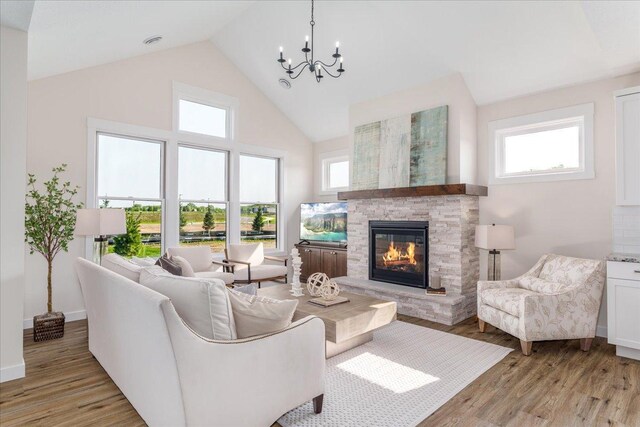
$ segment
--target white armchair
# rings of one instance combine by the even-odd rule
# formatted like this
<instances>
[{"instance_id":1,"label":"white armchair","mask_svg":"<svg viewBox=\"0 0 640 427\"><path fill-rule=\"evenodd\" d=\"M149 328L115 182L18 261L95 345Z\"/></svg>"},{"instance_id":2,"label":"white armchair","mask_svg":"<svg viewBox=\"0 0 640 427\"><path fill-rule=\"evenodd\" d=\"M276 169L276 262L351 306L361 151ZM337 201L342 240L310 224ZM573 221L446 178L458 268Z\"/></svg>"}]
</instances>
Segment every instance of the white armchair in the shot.
<instances>
[{"instance_id":1,"label":"white armchair","mask_svg":"<svg viewBox=\"0 0 640 427\"><path fill-rule=\"evenodd\" d=\"M287 257L279 257L265 256L262 242L257 244L240 244L238 245L230 244L225 251L226 258L222 261L227 265L228 271L232 272L234 276L234 282L246 284L257 282L259 288L262 281L267 281L282 280L287 283ZM266 259L283 265L276 265L265 263Z\"/></svg>"},{"instance_id":2,"label":"white armchair","mask_svg":"<svg viewBox=\"0 0 640 427\"><path fill-rule=\"evenodd\" d=\"M214 260L213 255L209 246L191 246L189 247L175 247L167 249L167 253L171 256L179 256L185 259L191 266L194 272L195 277L204 278L216 278L224 281L227 286L234 282L234 277L232 273L224 271L225 265L223 262Z\"/></svg>"},{"instance_id":3,"label":"white armchair","mask_svg":"<svg viewBox=\"0 0 640 427\"><path fill-rule=\"evenodd\" d=\"M603 261L567 257L552 254L547 254L542 256L532 269L520 277L511 280L478 282L478 315L480 332L484 332L488 323L520 339L523 354L531 355L533 341L572 339L580 339L582 351L588 351L595 335L597 321L605 279L605 265Z\"/></svg>"}]
</instances>

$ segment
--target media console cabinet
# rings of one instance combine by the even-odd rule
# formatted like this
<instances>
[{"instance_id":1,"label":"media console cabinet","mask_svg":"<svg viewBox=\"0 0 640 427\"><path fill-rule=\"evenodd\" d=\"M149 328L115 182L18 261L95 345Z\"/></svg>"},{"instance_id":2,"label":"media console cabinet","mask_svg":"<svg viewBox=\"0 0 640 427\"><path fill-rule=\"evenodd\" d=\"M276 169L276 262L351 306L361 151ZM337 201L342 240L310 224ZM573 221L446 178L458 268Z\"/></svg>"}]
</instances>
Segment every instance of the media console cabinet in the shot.
<instances>
[{"instance_id":1,"label":"media console cabinet","mask_svg":"<svg viewBox=\"0 0 640 427\"><path fill-rule=\"evenodd\" d=\"M295 245L299 252L302 262L301 281L306 281L311 274L318 272L322 272L328 275L330 278L343 276L347 276L347 249L343 247L314 244L299 244Z\"/></svg>"}]
</instances>

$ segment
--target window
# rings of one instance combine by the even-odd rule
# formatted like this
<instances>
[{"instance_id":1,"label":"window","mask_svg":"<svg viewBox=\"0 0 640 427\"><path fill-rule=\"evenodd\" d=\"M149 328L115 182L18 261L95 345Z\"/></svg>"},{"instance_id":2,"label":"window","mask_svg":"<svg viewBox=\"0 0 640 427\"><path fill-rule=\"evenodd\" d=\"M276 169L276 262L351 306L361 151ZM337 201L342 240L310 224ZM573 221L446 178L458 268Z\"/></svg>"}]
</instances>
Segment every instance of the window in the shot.
<instances>
[{"instance_id":1,"label":"window","mask_svg":"<svg viewBox=\"0 0 640 427\"><path fill-rule=\"evenodd\" d=\"M594 178L592 136L593 104L583 105L491 122L489 127L491 146L491 172L489 182L493 184Z\"/></svg>"},{"instance_id":2,"label":"window","mask_svg":"<svg viewBox=\"0 0 640 427\"><path fill-rule=\"evenodd\" d=\"M208 135L222 138L226 138L227 134L227 110L225 109L180 99L179 104L179 130L184 131Z\"/></svg>"},{"instance_id":3,"label":"window","mask_svg":"<svg viewBox=\"0 0 640 427\"><path fill-rule=\"evenodd\" d=\"M325 153L321 158L321 193L334 193L338 191L349 189L349 157L345 150L339 152Z\"/></svg>"},{"instance_id":4,"label":"window","mask_svg":"<svg viewBox=\"0 0 640 427\"><path fill-rule=\"evenodd\" d=\"M227 214L228 210L227 183L227 152L180 145L178 149L179 234L179 241L181 246L200 245L209 245L214 253L223 253L226 246L227 236Z\"/></svg>"},{"instance_id":5,"label":"window","mask_svg":"<svg viewBox=\"0 0 640 427\"><path fill-rule=\"evenodd\" d=\"M222 139L231 142L233 136L233 116L237 113L238 105L237 99L223 94L180 83L173 82L173 100L174 130L183 134L195 134Z\"/></svg>"},{"instance_id":6,"label":"window","mask_svg":"<svg viewBox=\"0 0 640 427\"><path fill-rule=\"evenodd\" d=\"M163 175L163 142L99 133L97 137L97 194L98 206L102 208L124 208L126 212L127 235L110 237L108 251L115 252L127 257L136 256L159 256L162 252L162 231L164 196L161 176Z\"/></svg>"},{"instance_id":7,"label":"window","mask_svg":"<svg viewBox=\"0 0 640 427\"><path fill-rule=\"evenodd\" d=\"M236 98L173 82L173 130L165 130L88 118L88 154L93 160L87 166L86 207L122 208L126 210L129 231L124 238L110 237L109 252L119 251L127 256L159 256L168 247L208 245L219 259L228 244L263 242L268 252L282 251L287 229L281 226L282 171L286 152L241 143L234 140L234 125L239 103ZM94 245L88 239L84 244L89 258Z\"/></svg>"},{"instance_id":8,"label":"window","mask_svg":"<svg viewBox=\"0 0 640 427\"><path fill-rule=\"evenodd\" d=\"M240 232L241 242L248 243L262 242L266 248L278 248L279 181L279 159L246 155L240 155L239 162L239 172L240 180L239 184L240 210L241 215L240 222Z\"/></svg>"}]
</instances>

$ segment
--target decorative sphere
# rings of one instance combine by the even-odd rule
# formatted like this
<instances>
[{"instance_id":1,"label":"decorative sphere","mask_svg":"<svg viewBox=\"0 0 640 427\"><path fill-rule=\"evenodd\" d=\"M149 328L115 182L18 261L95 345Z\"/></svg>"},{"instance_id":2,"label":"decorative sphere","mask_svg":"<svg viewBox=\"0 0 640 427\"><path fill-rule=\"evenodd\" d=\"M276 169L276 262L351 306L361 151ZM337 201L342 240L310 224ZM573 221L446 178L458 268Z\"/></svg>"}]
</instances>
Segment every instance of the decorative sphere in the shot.
<instances>
[{"instance_id":1,"label":"decorative sphere","mask_svg":"<svg viewBox=\"0 0 640 427\"><path fill-rule=\"evenodd\" d=\"M307 282L307 290L311 296L321 296L321 289L330 279L326 274L321 272L317 272L309 276Z\"/></svg>"},{"instance_id":2,"label":"decorative sphere","mask_svg":"<svg viewBox=\"0 0 640 427\"><path fill-rule=\"evenodd\" d=\"M340 289L337 283L330 279L320 288L321 296L325 300L330 301L335 299L339 295Z\"/></svg>"}]
</instances>

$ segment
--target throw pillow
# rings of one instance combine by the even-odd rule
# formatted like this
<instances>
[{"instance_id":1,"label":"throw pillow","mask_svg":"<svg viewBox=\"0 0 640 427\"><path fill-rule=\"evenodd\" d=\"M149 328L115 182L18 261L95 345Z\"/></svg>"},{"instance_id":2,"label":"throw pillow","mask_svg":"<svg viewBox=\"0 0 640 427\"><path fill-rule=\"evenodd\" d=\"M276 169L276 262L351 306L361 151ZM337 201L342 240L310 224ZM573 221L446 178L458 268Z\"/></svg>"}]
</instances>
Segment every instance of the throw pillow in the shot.
<instances>
[{"instance_id":1,"label":"throw pillow","mask_svg":"<svg viewBox=\"0 0 640 427\"><path fill-rule=\"evenodd\" d=\"M163 269L172 274L178 276L182 276L182 270L180 266L176 262L172 261L171 257L169 255L165 254L158 259L155 265L159 266Z\"/></svg>"},{"instance_id":2,"label":"throw pillow","mask_svg":"<svg viewBox=\"0 0 640 427\"><path fill-rule=\"evenodd\" d=\"M146 267L150 266L155 265L156 261L157 261L155 258L149 257L142 258L138 257L131 257L130 262L137 265L141 267Z\"/></svg>"},{"instance_id":3,"label":"throw pillow","mask_svg":"<svg viewBox=\"0 0 640 427\"><path fill-rule=\"evenodd\" d=\"M172 256L171 261L178 265L181 269L182 276L185 277L196 277L193 269L190 263L184 258L180 256Z\"/></svg>"},{"instance_id":4,"label":"throw pillow","mask_svg":"<svg viewBox=\"0 0 640 427\"><path fill-rule=\"evenodd\" d=\"M133 281L139 282L142 268L119 255L114 253L110 253L102 257L101 266Z\"/></svg>"},{"instance_id":5,"label":"throw pillow","mask_svg":"<svg viewBox=\"0 0 640 427\"><path fill-rule=\"evenodd\" d=\"M236 327L236 331L238 338L244 338L271 333L282 330L290 326L292 319L298 304L298 300L277 300L253 295L249 295L230 289L228 291Z\"/></svg>"},{"instance_id":6,"label":"throw pillow","mask_svg":"<svg viewBox=\"0 0 640 427\"><path fill-rule=\"evenodd\" d=\"M236 330L233 313L225 283L218 279L195 278L174 276L156 265L142 270L140 280L140 284L169 297L178 314L193 331L205 338L219 340L231 340L236 339Z\"/></svg>"}]
</instances>

